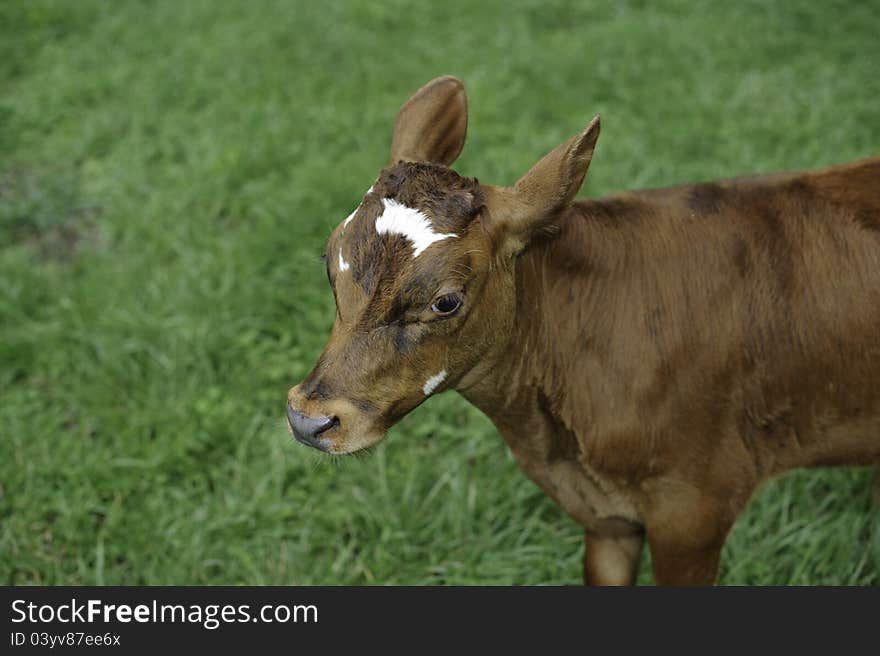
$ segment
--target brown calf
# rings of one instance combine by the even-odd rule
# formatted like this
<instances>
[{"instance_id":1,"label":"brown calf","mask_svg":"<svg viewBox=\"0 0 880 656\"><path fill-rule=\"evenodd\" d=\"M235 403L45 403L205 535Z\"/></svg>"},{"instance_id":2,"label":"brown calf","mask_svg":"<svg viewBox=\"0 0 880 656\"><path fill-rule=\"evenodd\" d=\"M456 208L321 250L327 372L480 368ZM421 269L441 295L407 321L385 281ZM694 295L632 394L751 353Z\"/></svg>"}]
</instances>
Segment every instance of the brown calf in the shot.
<instances>
[{"instance_id":1,"label":"brown calf","mask_svg":"<svg viewBox=\"0 0 880 656\"><path fill-rule=\"evenodd\" d=\"M390 161L357 208L331 235L325 256L338 310L330 340L312 372L288 394L287 417L296 439L329 453L350 453L379 441L390 426L434 393L453 388L492 418L525 473L586 529L584 576L587 583L626 584L634 582L645 535L651 550L657 583L708 584L715 580L722 544L735 519L762 481L794 467L880 463L880 157L814 172L629 193L598 200L573 202L589 166L599 132L598 116L585 130L541 159L512 187L485 186L448 169L464 145L467 120L466 96L459 80L444 76L423 87L401 109L394 126Z\"/></svg>"}]
</instances>

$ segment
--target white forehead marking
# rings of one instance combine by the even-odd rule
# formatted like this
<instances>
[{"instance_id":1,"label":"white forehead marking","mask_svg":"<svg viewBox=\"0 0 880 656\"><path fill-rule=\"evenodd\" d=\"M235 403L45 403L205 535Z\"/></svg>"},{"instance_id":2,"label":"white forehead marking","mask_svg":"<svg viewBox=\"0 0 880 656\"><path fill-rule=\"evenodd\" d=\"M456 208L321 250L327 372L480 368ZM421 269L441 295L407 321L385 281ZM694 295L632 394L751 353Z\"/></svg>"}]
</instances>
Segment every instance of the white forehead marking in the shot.
<instances>
[{"instance_id":1,"label":"white forehead marking","mask_svg":"<svg viewBox=\"0 0 880 656\"><path fill-rule=\"evenodd\" d=\"M340 248L339 255L339 271L343 272L348 270L350 268L350 264L345 261Z\"/></svg>"},{"instance_id":2,"label":"white forehead marking","mask_svg":"<svg viewBox=\"0 0 880 656\"><path fill-rule=\"evenodd\" d=\"M411 241L414 248L413 258L417 257L431 244L437 241L451 237L458 237L454 234L434 232L429 218L423 213L400 203L393 199L385 198L381 200L384 207L383 212L376 220L376 229L379 234L399 234L405 236Z\"/></svg>"},{"instance_id":3,"label":"white forehead marking","mask_svg":"<svg viewBox=\"0 0 880 656\"><path fill-rule=\"evenodd\" d=\"M352 221L360 207L360 203L352 213L351 212L343 222L343 230ZM365 195L368 195L373 192L373 188L372 184L367 191Z\"/></svg>"},{"instance_id":4,"label":"white forehead marking","mask_svg":"<svg viewBox=\"0 0 880 656\"><path fill-rule=\"evenodd\" d=\"M447 372L445 369L437 374L429 378L425 383L423 387L423 391L426 396L431 394L445 379L447 376Z\"/></svg>"}]
</instances>

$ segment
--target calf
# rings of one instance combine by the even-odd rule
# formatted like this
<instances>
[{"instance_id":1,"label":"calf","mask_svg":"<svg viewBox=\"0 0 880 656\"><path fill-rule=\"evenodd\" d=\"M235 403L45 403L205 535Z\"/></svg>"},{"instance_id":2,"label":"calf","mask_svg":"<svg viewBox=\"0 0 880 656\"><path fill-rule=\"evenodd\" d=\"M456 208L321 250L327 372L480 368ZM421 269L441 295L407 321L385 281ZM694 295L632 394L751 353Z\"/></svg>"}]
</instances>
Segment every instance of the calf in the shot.
<instances>
[{"instance_id":1,"label":"calf","mask_svg":"<svg viewBox=\"0 0 880 656\"><path fill-rule=\"evenodd\" d=\"M354 211L332 232L325 259L338 310L329 342L310 374L288 393L287 417L295 439L328 453L347 454L377 443L394 423L433 394L453 388L492 418L524 472L585 529L584 578L588 584L630 584L636 575L644 538L648 541L658 584L709 584L715 581L723 540L758 484L793 467L880 463L880 158L809 172L627 193L599 200L574 201L589 166L599 133L598 115L583 131L542 158L512 187L486 186L449 169L464 145L467 120L466 94L458 79L443 76L422 87L401 109L394 124L390 161Z\"/></svg>"}]
</instances>

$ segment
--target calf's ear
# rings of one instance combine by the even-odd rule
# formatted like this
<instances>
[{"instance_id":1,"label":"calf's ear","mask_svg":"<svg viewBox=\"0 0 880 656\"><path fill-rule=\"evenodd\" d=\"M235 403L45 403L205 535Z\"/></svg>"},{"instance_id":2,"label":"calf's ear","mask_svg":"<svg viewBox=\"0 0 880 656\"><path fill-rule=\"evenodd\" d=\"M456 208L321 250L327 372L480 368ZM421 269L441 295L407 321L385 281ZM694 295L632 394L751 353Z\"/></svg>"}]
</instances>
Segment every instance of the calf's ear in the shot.
<instances>
[{"instance_id":1,"label":"calf's ear","mask_svg":"<svg viewBox=\"0 0 880 656\"><path fill-rule=\"evenodd\" d=\"M416 92L400 109L394 124L390 153L390 164L403 160L408 161L437 163L449 166L457 159L465 142L468 116L466 95L463 83L453 76L444 76L432 80Z\"/></svg>"},{"instance_id":2,"label":"calf's ear","mask_svg":"<svg viewBox=\"0 0 880 656\"><path fill-rule=\"evenodd\" d=\"M585 129L547 154L534 165L511 187L495 187L487 190L487 207L492 230L508 246L505 250L519 253L537 233L553 229L558 219L570 205L579 191L588 170L600 131L600 118L597 114Z\"/></svg>"}]
</instances>

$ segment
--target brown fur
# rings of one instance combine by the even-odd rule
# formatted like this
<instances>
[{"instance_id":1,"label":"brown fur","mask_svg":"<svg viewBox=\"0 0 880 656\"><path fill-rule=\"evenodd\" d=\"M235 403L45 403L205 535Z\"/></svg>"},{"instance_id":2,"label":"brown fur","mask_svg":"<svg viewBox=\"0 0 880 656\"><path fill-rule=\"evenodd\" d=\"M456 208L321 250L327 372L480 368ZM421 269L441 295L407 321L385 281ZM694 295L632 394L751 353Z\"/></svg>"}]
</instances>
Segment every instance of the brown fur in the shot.
<instances>
[{"instance_id":1,"label":"brown fur","mask_svg":"<svg viewBox=\"0 0 880 656\"><path fill-rule=\"evenodd\" d=\"M338 229L330 241L328 259L340 309L328 347L308 379L289 393L289 403L302 413L340 417L339 426L329 433L329 451L348 452L377 441L388 427L425 398L420 388L426 377L444 368L449 377L441 388L455 388L493 420L524 471L586 529L584 576L587 583L632 583L645 536L650 544L657 583L712 584L725 536L759 484L794 467L880 463L880 157L811 173L789 174L629 193L599 200L572 202L590 163L599 128L598 120L540 161L512 188L481 186L438 165L462 144L463 90L442 77L440 89L425 87L403 108L419 129L443 131L428 138L439 154L420 153L430 164L396 164L382 173L349 230ZM405 239L371 233L383 196L397 197L431 217L438 229L456 231L461 237L436 243L415 259ZM434 298L451 288L465 300L455 316L439 317L429 309ZM352 277L333 272L335 252L352 253ZM447 121L416 121L426 88L423 110L435 118L438 106L455 115ZM396 143L422 143L412 134L395 136Z\"/></svg>"}]
</instances>

